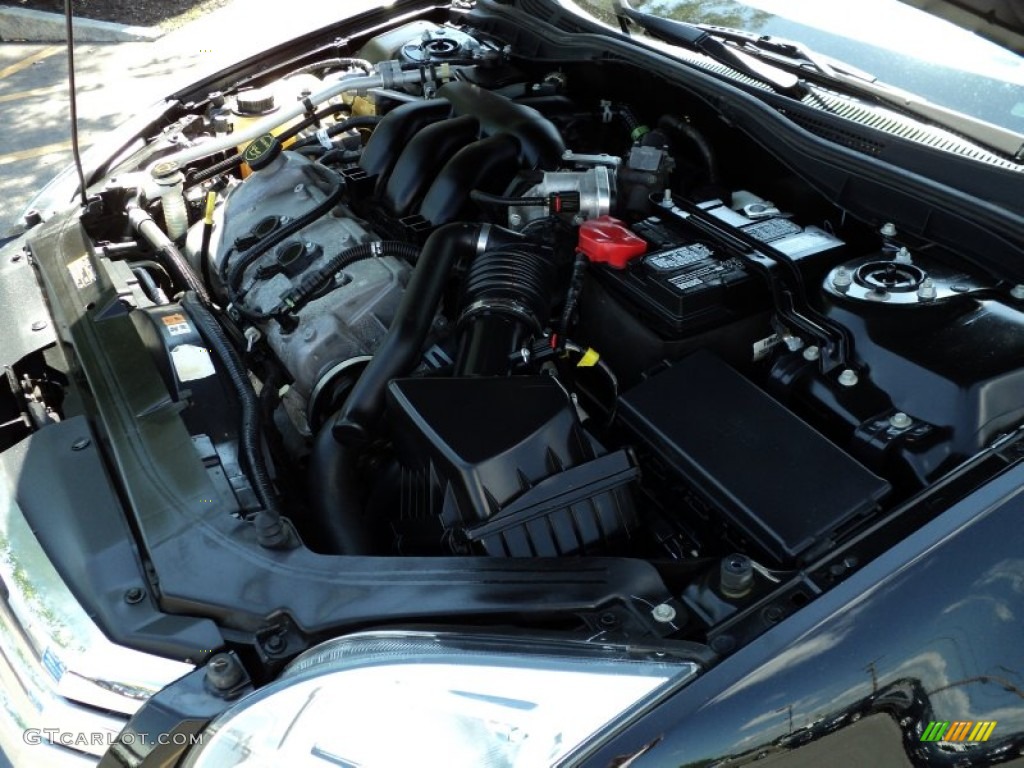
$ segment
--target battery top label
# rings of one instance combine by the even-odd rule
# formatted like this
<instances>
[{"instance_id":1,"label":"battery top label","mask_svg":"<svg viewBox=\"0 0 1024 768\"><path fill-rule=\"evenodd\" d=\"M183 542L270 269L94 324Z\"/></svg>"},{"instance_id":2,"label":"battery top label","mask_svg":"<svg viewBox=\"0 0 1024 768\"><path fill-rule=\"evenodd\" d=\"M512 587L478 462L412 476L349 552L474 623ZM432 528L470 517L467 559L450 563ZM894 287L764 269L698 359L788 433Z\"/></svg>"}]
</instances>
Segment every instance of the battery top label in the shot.
<instances>
[{"instance_id":1,"label":"battery top label","mask_svg":"<svg viewBox=\"0 0 1024 768\"><path fill-rule=\"evenodd\" d=\"M767 243L803 232L803 228L786 218L771 218L742 228L748 234L761 241Z\"/></svg>"},{"instance_id":2,"label":"battery top label","mask_svg":"<svg viewBox=\"0 0 1024 768\"><path fill-rule=\"evenodd\" d=\"M713 251L707 246L701 243L695 243L650 255L644 260L644 264L649 268L655 271L664 273L677 271L706 260L713 255Z\"/></svg>"}]
</instances>

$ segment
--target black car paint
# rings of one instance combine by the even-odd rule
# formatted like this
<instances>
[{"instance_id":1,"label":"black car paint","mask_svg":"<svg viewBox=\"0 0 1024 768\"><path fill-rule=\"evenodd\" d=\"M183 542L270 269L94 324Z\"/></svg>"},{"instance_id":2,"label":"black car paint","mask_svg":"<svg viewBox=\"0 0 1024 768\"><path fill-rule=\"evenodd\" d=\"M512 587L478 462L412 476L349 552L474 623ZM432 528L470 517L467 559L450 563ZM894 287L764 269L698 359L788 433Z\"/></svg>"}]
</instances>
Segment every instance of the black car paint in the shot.
<instances>
[{"instance_id":1,"label":"black car paint","mask_svg":"<svg viewBox=\"0 0 1024 768\"><path fill-rule=\"evenodd\" d=\"M1021 556L1024 532L1019 522L1024 511L1024 466L1017 464L875 559L845 581L717 665L587 756L584 766L624 765L627 756L641 755L630 766L710 766L743 765L765 759L764 765L916 765L997 765L1021 756L1024 747L1024 560ZM998 721L990 740L958 749L944 742L920 742L921 733L929 721Z\"/></svg>"}]
</instances>

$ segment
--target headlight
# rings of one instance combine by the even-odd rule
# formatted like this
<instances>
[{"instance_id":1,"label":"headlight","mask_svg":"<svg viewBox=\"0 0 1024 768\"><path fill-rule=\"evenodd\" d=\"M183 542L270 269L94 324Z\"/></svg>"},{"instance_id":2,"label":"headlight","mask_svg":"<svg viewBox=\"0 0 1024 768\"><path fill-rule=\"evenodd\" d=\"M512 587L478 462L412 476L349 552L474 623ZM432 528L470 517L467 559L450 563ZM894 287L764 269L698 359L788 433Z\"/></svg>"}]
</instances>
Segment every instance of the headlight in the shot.
<instances>
[{"instance_id":1,"label":"headlight","mask_svg":"<svg viewBox=\"0 0 1024 768\"><path fill-rule=\"evenodd\" d=\"M698 665L666 655L587 643L541 642L422 633L389 632L360 634L328 642L295 659L278 680L243 699L209 725L202 744L186 761L186 768L214 768L280 766L469 766L473 768L551 765L642 701L696 674Z\"/></svg>"}]
</instances>

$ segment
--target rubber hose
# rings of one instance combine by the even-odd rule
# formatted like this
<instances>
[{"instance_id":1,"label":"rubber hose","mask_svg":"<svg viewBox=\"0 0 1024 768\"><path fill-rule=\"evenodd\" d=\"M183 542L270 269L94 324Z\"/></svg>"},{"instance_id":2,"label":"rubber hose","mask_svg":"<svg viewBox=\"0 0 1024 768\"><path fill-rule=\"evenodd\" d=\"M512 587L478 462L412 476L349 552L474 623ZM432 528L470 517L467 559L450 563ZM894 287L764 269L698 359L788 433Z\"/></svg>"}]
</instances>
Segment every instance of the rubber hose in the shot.
<instances>
[{"instance_id":1,"label":"rubber hose","mask_svg":"<svg viewBox=\"0 0 1024 768\"><path fill-rule=\"evenodd\" d=\"M253 518L259 544L264 547L274 549L289 548L295 544L289 528L282 519L272 482L266 466L261 444L262 435L259 402L242 360L214 316L192 292L187 292L181 303L196 324L198 330L224 369L238 399L241 410L241 423L239 433L239 446L255 493L262 505Z\"/></svg>"},{"instance_id":2,"label":"rubber hose","mask_svg":"<svg viewBox=\"0 0 1024 768\"><path fill-rule=\"evenodd\" d=\"M383 120L383 116L371 115L361 115L349 118L327 128L327 136L332 137L350 130L358 128L371 128L376 126ZM317 144L319 140L315 137L307 137L296 142L289 148L296 149Z\"/></svg>"},{"instance_id":3,"label":"rubber hose","mask_svg":"<svg viewBox=\"0 0 1024 768\"><path fill-rule=\"evenodd\" d=\"M480 224L450 223L434 231L425 243L388 331L382 344L357 381L342 408L329 424L336 439L345 444L360 444L368 438L384 407L386 386L391 379L408 374L417 364L452 270L460 258L474 254L481 239L482 230Z\"/></svg>"},{"instance_id":4,"label":"rubber hose","mask_svg":"<svg viewBox=\"0 0 1024 768\"><path fill-rule=\"evenodd\" d=\"M324 60L318 61L299 68L285 75L286 78L301 74L314 73L319 70L337 67L353 66L361 68L368 74L373 71L373 65L369 62L363 59L353 58L332 58Z\"/></svg>"},{"instance_id":5,"label":"rubber hose","mask_svg":"<svg viewBox=\"0 0 1024 768\"><path fill-rule=\"evenodd\" d=\"M190 176L186 182L186 186L193 186L232 170L241 165L244 161L244 157L242 153L238 153L223 160L204 170L198 172Z\"/></svg>"},{"instance_id":6,"label":"rubber hose","mask_svg":"<svg viewBox=\"0 0 1024 768\"><path fill-rule=\"evenodd\" d=\"M133 268L132 272L137 277L142 288L147 297L153 301L157 305L169 303L167 297L147 270L142 268Z\"/></svg>"},{"instance_id":7,"label":"rubber hose","mask_svg":"<svg viewBox=\"0 0 1024 768\"><path fill-rule=\"evenodd\" d=\"M206 169L193 174L187 181L187 186L193 186L232 170L244 163L244 156L241 152L225 159ZM330 105L278 135L275 138L282 143L292 138L300 132L324 118L348 108L347 105ZM328 135L333 136L350 129L362 127L374 127L383 117L366 115L350 118L328 128ZM317 140L313 136L294 143L291 148L296 148L313 145Z\"/></svg>"},{"instance_id":8,"label":"rubber hose","mask_svg":"<svg viewBox=\"0 0 1024 768\"><path fill-rule=\"evenodd\" d=\"M551 288L555 275L554 264L534 248L519 245L511 247L489 249L475 258L469 268L464 282L462 302L463 307L459 322L463 323L476 314L511 314L538 332L542 330L549 314Z\"/></svg>"},{"instance_id":9,"label":"rubber hose","mask_svg":"<svg viewBox=\"0 0 1024 768\"><path fill-rule=\"evenodd\" d=\"M177 280L190 291L194 292L204 307L212 305L206 288L187 260L170 239L143 208L135 201L130 201L127 206L129 221L133 229L148 241L163 257L164 263Z\"/></svg>"},{"instance_id":10,"label":"rubber hose","mask_svg":"<svg viewBox=\"0 0 1024 768\"><path fill-rule=\"evenodd\" d=\"M153 270L159 273L161 283L169 288L171 287L171 283L170 276L165 266L156 261L149 259L140 259L127 262L127 264L132 270L139 269Z\"/></svg>"},{"instance_id":11,"label":"rubber hose","mask_svg":"<svg viewBox=\"0 0 1024 768\"><path fill-rule=\"evenodd\" d=\"M339 444L333 435L331 427L334 418L330 418L318 433L309 461L307 476L308 497L313 518L314 533L322 538L331 551L345 555L369 554L371 550L370 541L365 529L365 522L360 519L363 506L356 493L357 485L353 465L352 449Z\"/></svg>"},{"instance_id":12,"label":"rubber hose","mask_svg":"<svg viewBox=\"0 0 1024 768\"><path fill-rule=\"evenodd\" d=\"M535 246L522 244L501 248L490 248L476 257L468 269L462 293L458 349L455 359L455 376L502 376L509 374L512 355L531 337L540 335L548 319L553 285L556 275L553 262Z\"/></svg>"},{"instance_id":13,"label":"rubber hose","mask_svg":"<svg viewBox=\"0 0 1024 768\"><path fill-rule=\"evenodd\" d=\"M697 148L705 165L709 182L715 185L719 184L719 174L717 158L710 144L704 135L689 123L675 116L665 115L659 121L659 126L675 131L691 141Z\"/></svg>"},{"instance_id":14,"label":"rubber hose","mask_svg":"<svg viewBox=\"0 0 1024 768\"><path fill-rule=\"evenodd\" d=\"M470 192L469 196L472 201L480 205L485 205L501 207L526 206L547 206L549 202L547 198L541 197L505 197L488 193L477 189L475 189Z\"/></svg>"},{"instance_id":15,"label":"rubber hose","mask_svg":"<svg viewBox=\"0 0 1024 768\"><path fill-rule=\"evenodd\" d=\"M578 253L575 258L568 291L563 310L559 327L563 337L569 333L572 320L583 287L586 268L589 262L588 258L583 253Z\"/></svg>"},{"instance_id":16,"label":"rubber hose","mask_svg":"<svg viewBox=\"0 0 1024 768\"><path fill-rule=\"evenodd\" d=\"M345 104L332 104L320 109L275 136L279 142L284 142L294 137L302 131L318 123L323 119L349 109L349 106Z\"/></svg>"},{"instance_id":17,"label":"rubber hose","mask_svg":"<svg viewBox=\"0 0 1024 768\"><path fill-rule=\"evenodd\" d=\"M631 108L625 105L619 106L619 115L625 125L632 140L632 138L637 129L641 127L639 120L635 115Z\"/></svg>"},{"instance_id":18,"label":"rubber hose","mask_svg":"<svg viewBox=\"0 0 1024 768\"><path fill-rule=\"evenodd\" d=\"M267 446L274 460L283 466L282 462L287 456L283 437L275 422L274 417L276 411L281 402L280 390L284 382L284 377L278 369L274 369L263 379L261 389L258 397L261 425Z\"/></svg>"}]
</instances>

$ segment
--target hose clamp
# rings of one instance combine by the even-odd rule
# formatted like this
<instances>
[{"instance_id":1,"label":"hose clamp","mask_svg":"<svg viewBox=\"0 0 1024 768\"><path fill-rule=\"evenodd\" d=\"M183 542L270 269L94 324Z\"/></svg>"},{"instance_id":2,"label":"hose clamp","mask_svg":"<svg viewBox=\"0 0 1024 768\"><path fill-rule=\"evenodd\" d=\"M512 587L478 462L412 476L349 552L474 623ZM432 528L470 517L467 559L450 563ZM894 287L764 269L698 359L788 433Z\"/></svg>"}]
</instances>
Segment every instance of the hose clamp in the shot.
<instances>
[{"instance_id":1,"label":"hose clamp","mask_svg":"<svg viewBox=\"0 0 1024 768\"><path fill-rule=\"evenodd\" d=\"M492 227L491 223L484 223L479 229L476 247L476 254L478 255L484 253L487 249L488 244Z\"/></svg>"},{"instance_id":2,"label":"hose clamp","mask_svg":"<svg viewBox=\"0 0 1024 768\"><path fill-rule=\"evenodd\" d=\"M528 307L517 301L506 298L488 298L476 301L465 308L458 319L457 326L461 328L470 320L477 316L493 314L513 317L531 328L535 333L540 334L543 330L537 319Z\"/></svg>"},{"instance_id":3,"label":"hose clamp","mask_svg":"<svg viewBox=\"0 0 1024 768\"><path fill-rule=\"evenodd\" d=\"M381 77L383 88L391 88L401 81L402 70L400 62L396 60L379 62L376 67L377 74ZM418 73L412 73L413 78L418 79Z\"/></svg>"}]
</instances>

